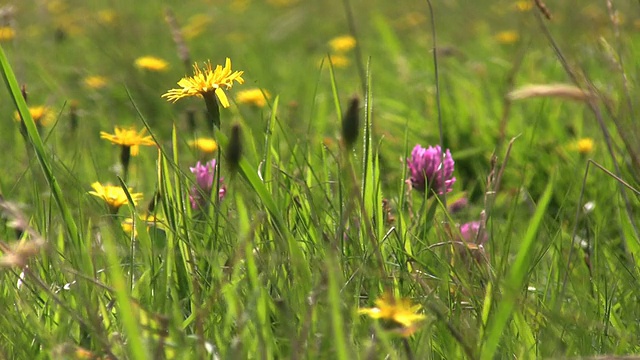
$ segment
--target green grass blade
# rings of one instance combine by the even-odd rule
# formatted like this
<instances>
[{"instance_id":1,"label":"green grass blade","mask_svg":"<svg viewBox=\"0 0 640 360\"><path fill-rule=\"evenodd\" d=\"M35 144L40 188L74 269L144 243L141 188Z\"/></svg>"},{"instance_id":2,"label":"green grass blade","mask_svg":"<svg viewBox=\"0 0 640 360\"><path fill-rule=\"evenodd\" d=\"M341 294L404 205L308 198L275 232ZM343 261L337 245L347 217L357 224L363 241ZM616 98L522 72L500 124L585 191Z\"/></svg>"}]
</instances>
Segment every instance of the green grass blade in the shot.
<instances>
[{"instance_id":1,"label":"green grass blade","mask_svg":"<svg viewBox=\"0 0 640 360\"><path fill-rule=\"evenodd\" d=\"M525 284L529 270L529 265L532 259L531 255L537 236L539 230L542 225L544 217L553 194L554 182L552 178L548 183L544 192L539 202L520 246L519 250L507 276L502 299L497 305L497 309L490 320L490 324L486 333L486 340L483 341L481 353L481 359L493 359L495 355L505 328L512 314L518 300L520 292Z\"/></svg>"}]
</instances>

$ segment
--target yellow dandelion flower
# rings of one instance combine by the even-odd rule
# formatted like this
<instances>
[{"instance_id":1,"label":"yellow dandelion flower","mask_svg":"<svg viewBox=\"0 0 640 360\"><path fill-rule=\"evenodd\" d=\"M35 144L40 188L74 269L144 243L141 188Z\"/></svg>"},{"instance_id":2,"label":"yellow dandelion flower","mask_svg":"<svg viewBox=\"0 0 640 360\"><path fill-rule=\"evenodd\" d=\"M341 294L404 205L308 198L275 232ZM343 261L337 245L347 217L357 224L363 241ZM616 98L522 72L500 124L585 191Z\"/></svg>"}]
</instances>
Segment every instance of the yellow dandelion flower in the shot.
<instances>
[{"instance_id":1,"label":"yellow dandelion flower","mask_svg":"<svg viewBox=\"0 0 640 360\"><path fill-rule=\"evenodd\" d=\"M129 203L126 193L122 187L110 185L103 185L99 182L95 182L90 186L95 190L87 193L102 199L107 205L112 213L116 213L121 206ZM135 205L144 196L140 193L133 193L133 189L129 188L128 191Z\"/></svg>"},{"instance_id":2,"label":"yellow dandelion flower","mask_svg":"<svg viewBox=\"0 0 640 360\"><path fill-rule=\"evenodd\" d=\"M114 135L101 131L100 133L100 137L109 141L117 145L130 148L131 155L136 156L139 152L139 145L148 146L152 146L156 144L150 135L143 135L147 132L145 128L138 132L133 128L125 128L116 126Z\"/></svg>"},{"instance_id":3,"label":"yellow dandelion flower","mask_svg":"<svg viewBox=\"0 0 640 360\"><path fill-rule=\"evenodd\" d=\"M210 138L196 138L196 139L188 141L188 145L204 153L212 153L216 151L218 147L217 143L214 139Z\"/></svg>"},{"instance_id":4,"label":"yellow dandelion flower","mask_svg":"<svg viewBox=\"0 0 640 360\"><path fill-rule=\"evenodd\" d=\"M31 116L35 123L39 125L44 126L48 125L53 119L53 115L51 111L48 107L44 106L36 106L34 107L29 107L29 111ZM14 114L14 119L17 121L21 121L21 118L17 110Z\"/></svg>"},{"instance_id":5,"label":"yellow dandelion flower","mask_svg":"<svg viewBox=\"0 0 640 360\"><path fill-rule=\"evenodd\" d=\"M134 226L134 222L133 218L127 218L120 224L125 233L131 235L132 233L135 238L137 235L137 231L136 227L141 223L139 222L144 222L147 226L147 231L152 225L160 229L164 229L162 219L151 214L140 214Z\"/></svg>"},{"instance_id":6,"label":"yellow dandelion flower","mask_svg":"<svg viewBox=\"0 0 640 360\"><path fill-rule=\"evenodd\" d=\"M329 41L329 45L332 50L337 53L346 52L352 49L356 46L356 39L350 35L339 36L334 38Z\"/></svg>"},{"instance_id":7,"label":"yellow dandelion flower","mask_svg":"<svg viewBox=\"0 0 640 360\"><path fill-rule=\"evenodd\" d=\"M88 76L83 79L83 84L87 87L91 89L100 89L106 86L107 84L107 80L104 76Z\"/></svg>"},{"instance_id":8,"label":"yellow dandelion flower","mask_svg":"<svg viewBox=\"0 0 640 360\"><path fill-rule=\"evenodd\" d=\"M519 39L519 36L517 32L512 30L507 30L509 31L503 31L496 34L494 38L497 42L501 44L508 45L516 43Z\"/></svg>"},{"instance_id":9,"label":"yellow dandelion flower","mask_svg":"<svg viewBox=\"0 0 640 360\"><path fill-rule=\"evenodd\" d=\"M15 31L12 27L6 26L0 26L0 42L12 40L15 36Z\"/></svg>"},{"instance_id":10,"label":"yellow dandelion flower","mask_svg":"<svg viewBox=\"0 0 640 360\"><path fill-rule=\"evenodd\" d=\"M381 319L385 321L390 325L392 329L397 331L404 336L409 336L416 330L421 322L426 319L425 315L416 313L421 309L421 305L412 305L408 299L395 299L392 294L387 293L375 301L376 307L370 308L361 308L357 313L366 315L373 319Z\"/></svg>"},{"instance_id":11,"label":"yellow dandelion flower","mask_svg":"<svg viewBox=\"0 0 640 360\"><path fill-rule=\"evenodd\" d=\"M590 138L581 138L583 139L579 139L575 144L574 147L579 153L584 155L588 154L592 152L594 148L594 140Z\"/></svg>"},{"instance_id":12,"label":"yellow dandelion flower","mask_svg":"<svg viewBox=\"0 0 640 360\"><path fill-rule=\"evenodd\" d=\"M153 71L157 72L164 71L169 67L169 64L163 59L151 56L145 56L135 59L135 66L140 69L144 70Z\"/></svg>"},{"instance_id":13,"label":"yellow dandelion flower","mask_svg":"<svg viewBox=\"0 0 640 360\"><path fill-rule=\"evenodd\" d=\"M331 54L329 58L326 59L329 60L334 68L345 68L350 65L350 60L346 57L342 55L338 54Z\"/></svg>"},{"instance_id":14,"label":"yellow dandelion flower","mask_svg":"<svg viewBox=\"0 0 640 360\"><path fill-rule=\"evenodd\" d=\"M264 107L267 103L266 99L270 98L270 94L266 90L262 90L257 88L245 90L239 92L236 97L236 101L241 104L247 104L252 105L258 107Z\"/></svg>"},{"instance_id":15,"label":"yellow dandelion flower","mask_svg":"<svg viewBox=\"0 0 640 360\"><path fill-rule=\"evenodd\" d=\"M521 1L516 1L515 6L516 10L522 12L530 11L533 7L533 0L519 0Z\"/></svg>"},{"instance_id":16,"label":"yellow dandelion flower","mask_svg":"<svg viewBox=\"0 0 640 360\"><path fill-rule=\"evenodd\" d=\"M243 71L238 71L232 72L231 67L231 60L226 58L225 66L218 65L213 69L210 61L206 63L204 68L200 69L197 64L194 64L194 75L182 78L177 84L182 88L178 89L171 89L166 93L161 96L170 101L174 102L184 97L195 96L202 97L207 93L214 92L224 108L229 107L229 102L224 91L232 88L234 80L240 84L245 83L242 77Z\"/></svg>"}]
</instances>

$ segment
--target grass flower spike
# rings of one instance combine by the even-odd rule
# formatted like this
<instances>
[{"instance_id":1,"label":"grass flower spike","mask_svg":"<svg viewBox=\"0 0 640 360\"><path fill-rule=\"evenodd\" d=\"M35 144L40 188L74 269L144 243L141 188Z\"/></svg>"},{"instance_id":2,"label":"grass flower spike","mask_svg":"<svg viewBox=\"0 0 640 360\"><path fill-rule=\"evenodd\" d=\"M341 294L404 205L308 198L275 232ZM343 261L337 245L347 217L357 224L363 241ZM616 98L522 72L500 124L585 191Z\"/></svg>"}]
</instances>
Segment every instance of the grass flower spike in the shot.
<instances>
[{"instance_id":1,"label":"grass flower spike","mask_svg":"<svg viewBox=\"0 0 640 360\"><path fill-rule=\"evenodd\" d=\"M390 294L386 294L375 301L376 307L370 308L361 308L357 313L366 315L373 319L379 319L384 320L387 327L399 333L403 336L407 337L414 333L420 323L427 318L425 315L417 313L422 307L419 305L412 305L408 299L396 299Z\"/></svg>"},{"instance_id":2,"label":"grass flower spike","mask_svg":"<svg viewBox=\"0 0 640 360\"><path fill-rule=\"evenodd\" d=\"M454 161L448 148L444 154L444 157L440 146L426 148L416 145L407 163L410 171L410 180L414 189L421 191L428 191L432 190L439 194L443 194L443 188L447 193L451 191L456 178L452 176L454 169Z\"/></svg>"},{"instance_id":3,"label":"grass flower spike","mask_svg":"<svg viewBox=\"0 0 640 360\"><path fill-rule=\"evenodd\" d=\"M109 207L110 213L115 214L121 206L129 203L126 193L122 187L110 185L103 185L99 182L94 182L91 186L95 191L89 191L88 193L104 200L108 207ZM135 206L140 199L144 196L140 193L133 193L132 189L128 189Z\"/></svg>"},{"instance_id":4,"label":"grass flower spike","mask_svg":"<svg viewBox=\"0 0 640 360\"><path fill-rule=\"evenodd\" d=\"M170 90L162 96L173 102L185 97L195 96L202 97L209 93L215 93L223 107L229 107L229 102L224 91L232 88L234 80L240 84L244 83L243 75L244 71L237 71L233 72L231 69L231 60L226 58L225 66L218 65L213 69L210 61L206 63L205 67L201 69L194 63L194 75L189 77L185 77L177 83L181 88Z\"/></svg>"},{"instance_id":5,"label":"grass flower spike","mask_svg":"<svg viewBox=\"0 0 640 360\"><path fill-rule=\"evenodd\" d=\"M190 192L189 198L191 203L192 209L196 210L205 207L209 200L213 187L215 176L216 164L216 160L212 158L212 160L203 165L201 162L197 162L196 166L189 169L196 176L196 185L193 186ZM226 195L226 188L221 184L219 191L218 197L220 201ZM223 182L221 178L219 182Z\"/></svg>"}]
</instances>

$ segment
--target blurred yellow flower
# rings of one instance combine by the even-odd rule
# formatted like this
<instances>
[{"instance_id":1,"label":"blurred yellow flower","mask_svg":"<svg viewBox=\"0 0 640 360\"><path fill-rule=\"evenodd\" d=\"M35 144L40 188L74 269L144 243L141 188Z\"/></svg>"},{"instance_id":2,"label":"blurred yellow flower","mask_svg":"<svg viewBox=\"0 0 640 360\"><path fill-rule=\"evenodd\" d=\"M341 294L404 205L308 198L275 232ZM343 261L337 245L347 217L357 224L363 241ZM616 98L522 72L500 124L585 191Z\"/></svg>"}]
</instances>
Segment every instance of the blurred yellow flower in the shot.
<instances>
[{"instance_id":1,"label":"blurred yellow flower","mask_svg":"<svg viewBox=\"0 0 640 360\"><path fill-rule=\"evenodd\" d=\"M88 76L83 79L83 82L86 87L93 89L99 89L105 87L107 84L107 80L106 78L102 76L95 75L93 76Z\"/></svg>"},{"instance_id":2,"label":"blurred yellow flower","mask_svg":"<svg viewBox=\"0 0 640 360\"><path fill-rule=\"evenodd\" d=\"M29 112L35 123L44 126L48 125L53 119L53 115L51 111L48 107L44 106L36 106L34 107L29 107ZM17 121L21 121L21 118L17 110L14 114L14 119Z\"/></svg>"},{"instance_id":3,"label":"blurred yellow flower","mask_svg":"<svg viewBox=\"0 0 640 360\"><path fill-rule=\"evenodd\" d=\"M201 70L196 63L194 66L194 75L182 78L177 84L182 88L178 89L171 89L166 93L161 96L170 101L175 102L184 97L195 96L202 97L207 93L214 92L224 108L229 107L229 102L224 90L228 90L232 88L234 80L240 84L244 83L243 75L244 71L237 71L233 72L231 69L231 60L226 58L225 66L217 65L214 70L209 60Z\"/></svg>"},{"instance_id":4,"label":"blurred yellow flower","mask_svg":"<svg viewBox=\"0 0 640 360\"><path fill-rule=\"evenodd\" d=\"M272 6L275 7L286 7L291 6L297 3L298 3L299 0L267 0L267 3Z\"/></svg>"},{"instance_id":5,"label":"blurred yellow flower","mask_svg":"<svg viewBox=\"0 0 640 360\"><path fill-rule=\"evenodd\" d=\"M521 12L525 12L531 10L533 7L533 0L519 0L521 1L516 1L515 6L516 10L520 11Z\"/></svg>"},{"instance_id":6,"label":"blurred yellow flower","mask_svg":"<svg viewBox=\"0 0 640 360\"><path fill-rule=\"evenodd\" d=\"M106 139L114 144L130 148L130 155L135 156L138 154L140 145L147 146L151 146L156 145L151 135L143 135L147 132L145 128L138 132L133 128L125 128L116 126L114 135L101 131L100 135L102 139Z\"/></svg>"},{"instance_id":7,"label":"blurred yellow flower","mask_svg":"<svg viewBox=\"0 0 640 360\"><path fill-rule=\"evenodd\" d=\"M158 71L156 72L164 71L168 68L169 64L164 60L156 57L150 56L144 56L136 59L135 62L135 66L140 69L151 71Z\"/></svg>"},{"instance_id":8,"label":"blurred yellow flower","mask_svg":"<svg viewBox=\"0 0 640 360\"><path fill-rule=\"evenodd\" d=\"M245 90L239 92L236 97L236 101L241 104L248 104L253 105L257 107L263 107L267 104L266 99L270 98L270 94L266 90L262 90L257 88Z\"/></svg>"},{"instance_id":9,"label":"blurred yellow flower","mask_svg":"<svg viewBox=\"0 0 640 360\"><path fill-rule=\"evenodd\" d=\"M512 30L507 30L509 31L503 31L496 34L494 38L498 43L508 45L512 44L518 41L519 40L519 36L517 32Z\"/></svg>"},{"instance_id":10,"label":"blurred yellow flower","mask_svg":"<svg viewBox=\"0 0 640 360\"><path fill-rule=\"evenodd\" d=\"M218 147L217 143L214 139L210 138L196 138L196 139L188 141L188 145L204 153L212 153L216 151Z\"/></svg>"},{"instance_id":11,"label":"blurred yellow flower","mask_svg":"<svg viewBox=\"0 0 640 360\"><path fill-rule=\"evenodd\" d=\"M334 38L329 41L329 45L333 52L341 53L342 52L346 52L352 49L356 46L356 39L349 35L339 36Z\"/></svg>"},{"instance_id":12,"label":"blurred yellow flower","mask_svg":"<svg viewBox=\"0 0 640 360\"><path fill-rule=\"evenodd\" d=\"M332 54L328 57L324 59L326 59L325 63L329 61L329 59L331 63L334 68L344 68L350 65L350 60L346 57L342 55L338 54ZM322 60L317 64L322 64Z\"/></svg>"},{"instance_id":13,"label":"blurred yellow flower","mask_svg":"<svg viewBox=\"0 0 640 360\"><path fill-rule=\"evenodd\" d=\"M184 38L188 40L196 37L202 33L205 29L211 22L210 16L202 14L198 14L191 17L188 21L186 25L182 27L181 31Z\"/></svg>"},{"instance_id":14,"label":"blurred yellow flower","mask_svg":"<svg viewBox=\"0 0 640 360\"><path fill-rule=\"evenodd\" d=\"M137 235L137 226L141 223L139 222L144 222L147 226L148 231L150 226L154 226L161 229L163 228L163 223L161 219L151 214L140 214L134 226L134 222L133 218L126 218L121 224L122 229L128 234L131 235L133 231L133 236L136 237Z\"/></svg>"},{"instance_id":15,"label":"blurred yellow flower","mask_svg":"<svg viewBox=\"0 0 640 360\"><path fill-rule=\"evenodd\" d=\"M409 299L397 299L392 295L387 293L375 301L376 307L370 308L361 308L357 313L366 315L373 319L381 319L387 321L387 325L390 325L391 329L399 333L403 336L407 337L417 330L419 324L426 319L425 315L416 313L421 309L421 305L412 305Z\"/></svg>"},{"instance_id":16,"label":"blurred yellow flower","mask_svg":"<svg viewBox=\"0 0 640 360\"><path fill-rule=\"evenodd\" d=\"M250 4L250 0L232 0L230 5L230 9L234 12L237 13L243 13L246 11Z\"/></svg>"},{"instance_id":17,"label":"blurred yellow flower","mask_svg":"<svg viewBox=\"0 0 640 360\"><path fill-rule=\"evenodd\" d=\"M98 21L102 24L106 25L111 24L115 21L116 17L116 13L114 10L110 9L104 9L99 11L98 10L97 16L98 14Z\"/></svg>"},{"instance_id":18,"label":"blurred yellow flower","mask_svg":"<svg viewBox=\"0 0 640 360\"><path fill-rule=\"evenodd\" d=\"M87 193L102 199L106 203L110 210L110 212L115 214L121 206L129 203L126 193L122 187L109 185L103 185L99 182L95 182L90 186L95 190ZM133 189L129 188L128 191L135 205L137 205L137 201L141 199L143 195L140 193L133 193Z\"/></svg>"},{"instance_id":19,"label":"blurred yellow flower","mask_svg":"<svg viewBox=\"0 0 640 360\"><path fill-rule=\"evenodd\" d=\"M68 4L63 0L51 0L46 2L46 6L48 11L54 14L58 14L63 13L68 11Z\"/></svg>"},{"instance_id":20,"label":"blurred yellow flower","mask_svg":"<svg viewBox=\"0 0 640 360\"><path fill-rule=\"evenodd\" d=\"M15 32L13 28L8 26L1 26L0 29L0 42L4 41L8 41L12 40L15 36Z\"/></svg>"},{"instance_id":21,"label":"blurred yellow flower","mask_svg":"<svg viewBox=\"0 0 640 360\"><path fill-rule=\"evenodd\" d=\"M580 139L575 143L574 148L581 154L588 154L592 152L594 148L594 140L590 138L584 138Z\"/></svg>"},{"instance_id":22,"label":"blurred yellow flower","mask_svg":"<svg viewBox=\"0 0 640 360\"><path fill-rule=\"evenodd\" d=\"M417 27L425 23L427 18L423 13L414 11L406 14L398 19L394 22L397 27L404 29L408 29Z\"/></svg>"}]
</instances>

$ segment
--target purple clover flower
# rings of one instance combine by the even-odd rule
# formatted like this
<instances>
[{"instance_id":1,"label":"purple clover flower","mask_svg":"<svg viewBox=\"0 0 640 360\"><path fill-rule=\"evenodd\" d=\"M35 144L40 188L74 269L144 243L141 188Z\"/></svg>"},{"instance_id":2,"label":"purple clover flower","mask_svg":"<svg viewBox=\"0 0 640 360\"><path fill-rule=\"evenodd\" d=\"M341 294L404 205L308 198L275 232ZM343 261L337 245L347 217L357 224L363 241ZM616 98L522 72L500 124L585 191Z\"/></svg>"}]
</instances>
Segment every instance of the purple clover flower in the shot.
<instances>
[{"instance_id":1,"label":"purple clover flower","mask_svg":"<svg viewBox=\"0 0 640 360\"><path fill-rule=\"evenodd\" d=\"M424 148L418 144L413 149L410 157L407 162L410 172L410 180L414 189L421 191L434 191L438 194L443 194L443 187L448 192L452 191L452 187L456 180L452 175L454 170L454 161L448 148L443 156L440 145L434 147Z\"/></svg>"},{"instance_id":2,"label":"purple clover flower","mask_svg":"<svg viewBox=\"0 0 640 360\"><path fill-rule=\"evenodd\" d=\"M190 167L190 171L196 176L196 184L191 189L189 197L192 209L196 210L196 209L204 207L208 202L213 189L214 177L215 179L216 160L213 159L203 165L199 160L194 167ZM222 183L222 177L220 180L221 185L219 191L219 200L222 200L226 193L226 188Z\"/></svg>"},{"instance_id":3,"label":"purple clover flower","mask_svg":"<svg viewBox=\"0 0 640 360\"><path fill-rule=\"evenodd\" d=\"M482 222L478 221L474 221L460 225L460 232L462 239L465 243L475 243L481 245L485 243L488 239L488 235L486 231L482 226Z\"/></svg>"}]
</instances>

